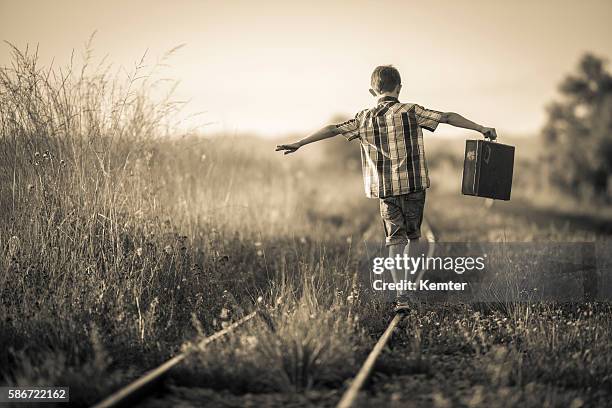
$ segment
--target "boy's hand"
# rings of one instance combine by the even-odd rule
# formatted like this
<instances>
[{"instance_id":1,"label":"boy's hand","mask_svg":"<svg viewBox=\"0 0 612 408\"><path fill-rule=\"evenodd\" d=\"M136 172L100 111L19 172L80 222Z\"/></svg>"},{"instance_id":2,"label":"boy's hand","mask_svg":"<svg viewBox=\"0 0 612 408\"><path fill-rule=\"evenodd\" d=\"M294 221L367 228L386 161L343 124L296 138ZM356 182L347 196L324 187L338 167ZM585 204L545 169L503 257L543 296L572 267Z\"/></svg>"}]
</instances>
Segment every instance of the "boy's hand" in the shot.
<instances>
[{"instance_id":1,"label":"boy's hand","mask_svg":"<svg viewBox=\"0 0 612 408\"><path fill-rule=\"evenodd\" d=\"M487 138L491 140L496 140L497 136L496 131L494 128L487 127L483 127L481 131L485 138Z\"/></svg>"},{"instance_id":2,"label":"boy's hand","mask_svg":"<svg viewBox=\"0 0 612 408\"><path fill-rule=\"evenodd\" d=\"M302 145L298 142L294 143L281 145L277 145L275 151L284 151L284 155L296 152Z\"/></svg>"}]
</instances>

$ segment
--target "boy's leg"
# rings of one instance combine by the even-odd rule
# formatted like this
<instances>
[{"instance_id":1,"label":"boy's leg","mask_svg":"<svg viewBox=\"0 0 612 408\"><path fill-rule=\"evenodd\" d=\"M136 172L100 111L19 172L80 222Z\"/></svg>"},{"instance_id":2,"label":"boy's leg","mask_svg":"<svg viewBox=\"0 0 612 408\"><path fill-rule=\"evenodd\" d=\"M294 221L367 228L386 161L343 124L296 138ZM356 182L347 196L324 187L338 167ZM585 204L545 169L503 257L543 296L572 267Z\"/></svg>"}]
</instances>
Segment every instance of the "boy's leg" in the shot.
<instances>
[{"instance_id":1,"label":"boy's leg","mask_svg":"<svg viewBox=\"0 0 612 408\"><path fill-rule=\"evenodd\" d=\"M426 195L425 191L424 191L407 194L403 203L403 212L405 217L407 234L409 239L409 243L406 246L404 254L411 258L420 258L423 254L424 248L420 239L421 235L421 229L424 213L424 207ZM410 281L415 283L421 272L421 267L416 270L411 270Z\"/></svg>"},{"instance_id":2,"label":"boy's leg","mask_svg":"<svg viewBox=\"0 0 612 408\"><path fill-rule=\"evenodd\" d=\"M405 256L410 257L418 256L417 252L418 248L417 249L418 245L419 238L415 238L417 239L410 239L408 243L406 245L403 252L403 255L407 255ZM409 273L408 269L405 269L404 279L407 280L409 279ZM414 273L412 273L412 276L414 276Z\"/></svg>"},{"instance_id":3,"label":"boy's leg","mask_svg":"<svg viewBox=\"0 0 612 408\"><path fill-rule=\"evenodd\" d=\"M410 239L406 244L401 243L389 246L389 257L394 258L398 255L402 256L405 255L409 257L416 257L420 256L419 249L420 249L419 242L419 238ZM406 268L399 270L394 267L391 271L392 278L395 284L403 280L404 282L413 281L414 277L418 274L418 270L413 273ZM408 291L398 290L396 293L397 297L403 297L408 294Z\"/></svg>"},{"instance_id":4,"label":"boy's leg","mask_svg":"<svg viewBox=\"0 0 612 408\"><path fill-rule=\"evenodd\" d=\"M420 258L423 254L423 247L420 238L411 238L409 242L405 247L403 254L410 258ZM416 284L419 282L417 280L423 267L421 265L418 269L409 271L408 269L405 270L404 277L405 281L409 281ZM403 298L403 300L412 302L416 301L416 297L417 293L411 291L406 294Z\"/></svg>"},{"instance_id":5,"label":"boy's leg","mask_svg":"<svg viewBox=\"0 0 612 408\"><path fill-rule=\"evenodd\" d=\"M394 258L398 255L404 255L405 251L409 244L400 243L396 244L388 245L389 251L389 257ZM392 278L395 284L399 283L402 279L406 279L406 269L402 270L398 270L395 266L391 271ZM406 291L400 290L396 290L396 298L404 295Z\"/></svg>"},{"instance_id":6,"label":"boy's leg","mask_svg":"<svg viewBox=\"0 0 612 408\"><path fill-rule=\"evenodd\" d=\"M388 257L395 259L397 255L403 256L404 251L406 246L409 241L407 235L404 215L402 209L402 196L392 196L380 200L380 212L382 219L385 232L385 242L388 249ZM402 279L404 275L404 271L394 267L390 271L394 283L399 283ZM404 290L398 290L395 295L400 296L404 294Z\"/></svg>"},{"instance_id":7,"label":"boy's leg","mask_svg":"<svg viewBox=\"0 0 612 408\"><path fill-rule=\"evenodd\" d=\"M419 257L421 249L419 240L425 200L425 191L418 191L418 192L381 199L380 206L386 238L386 244L389 248L389 257L394 258L398 255L402 256L406 255L410 257ZM415 271L410 277L408 269L400 270L393 268L391 274L394 282L398 283L403 280L407 281L412 280L419 271ZM400 290L395 293L397 294L399 303L405 303L408 291Z\"/></svg>"}]
</instances>

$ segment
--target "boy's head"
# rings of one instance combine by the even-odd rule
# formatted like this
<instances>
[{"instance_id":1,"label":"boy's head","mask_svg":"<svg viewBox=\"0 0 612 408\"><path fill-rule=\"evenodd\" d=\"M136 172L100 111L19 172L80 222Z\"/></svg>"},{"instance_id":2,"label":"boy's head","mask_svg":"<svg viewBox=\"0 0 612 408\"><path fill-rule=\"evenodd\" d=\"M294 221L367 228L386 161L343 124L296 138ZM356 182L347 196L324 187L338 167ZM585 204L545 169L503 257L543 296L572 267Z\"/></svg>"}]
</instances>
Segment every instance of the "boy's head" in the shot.
<instances>
[{"instance_id":1,"label":"boy's head","mask_svg":"<svg viewBox=\"0 0 612 408\"><path fill-rule=\"evenodd\" d=\"M401 88L401 78L398 70L391 65L377 66L371 76L371 86L370 93L375 96L383 94L393 94L397 96Z\"/></svg>"}]
</instances>

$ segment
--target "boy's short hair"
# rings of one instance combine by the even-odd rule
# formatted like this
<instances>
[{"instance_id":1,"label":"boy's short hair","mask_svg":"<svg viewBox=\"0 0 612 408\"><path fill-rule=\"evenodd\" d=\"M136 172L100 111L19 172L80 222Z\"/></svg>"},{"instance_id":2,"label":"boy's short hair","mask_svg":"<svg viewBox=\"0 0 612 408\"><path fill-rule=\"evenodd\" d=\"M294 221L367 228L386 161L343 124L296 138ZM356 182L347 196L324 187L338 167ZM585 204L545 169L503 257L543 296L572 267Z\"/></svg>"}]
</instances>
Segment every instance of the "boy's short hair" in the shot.
<instances>
[{"instance_id":1,"label":"boy's short hair","mask_svg":"<svg viewBox=\"0 0 612 408\"><path fill-rule=\"evenodd\" d=\"M401 84L401 79L399 71L391 65L384 65L376 67L372 74L371 79L371 85L372 89L379 93L390 92L394 90L397 85Z\"/></svg>"}]
</instances>

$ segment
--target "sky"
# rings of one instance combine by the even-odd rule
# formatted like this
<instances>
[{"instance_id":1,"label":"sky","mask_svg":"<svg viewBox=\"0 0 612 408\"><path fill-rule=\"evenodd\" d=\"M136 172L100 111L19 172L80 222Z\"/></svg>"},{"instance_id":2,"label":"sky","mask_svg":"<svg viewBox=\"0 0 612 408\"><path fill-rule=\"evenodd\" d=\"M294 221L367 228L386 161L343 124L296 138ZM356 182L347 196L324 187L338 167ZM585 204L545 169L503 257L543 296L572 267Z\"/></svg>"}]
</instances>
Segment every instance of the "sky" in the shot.
<instances>
[{"instance_id":1,"label":"sky","mask_svg":"<svg viewBox=\"0 0 612 408\"><path fill-rule=\"evenodd\" d=\"M491 0L317 1L163 1L155 0L55 1L0 0L0 38L21 47L38 44L41 63L67 64L73 51L80 53L90 35L95 31L94 53L130 70L147 50L147 61L153 63L174 46L185 44L170 60L162 75L179 80L175 98L190 101L185 109L185 126L202 126L204 132L255 133L272 138L286 134L308 134L340 115L351 115L376 103L368 92L371 71L378 65L393 64L402 73L402 101L415 102L432 109L457 112L483 125L496 127L500 135L536 134L545 122L545 106L557 96L558 81L574 69L581 55L587 51L612 59L612 0L568 1L564 0L514 1ZM0 45L0 66L10 64L9 49L5 44ZM437 133L454 135L447 125Z\"/></svg>"}]
</instances>

